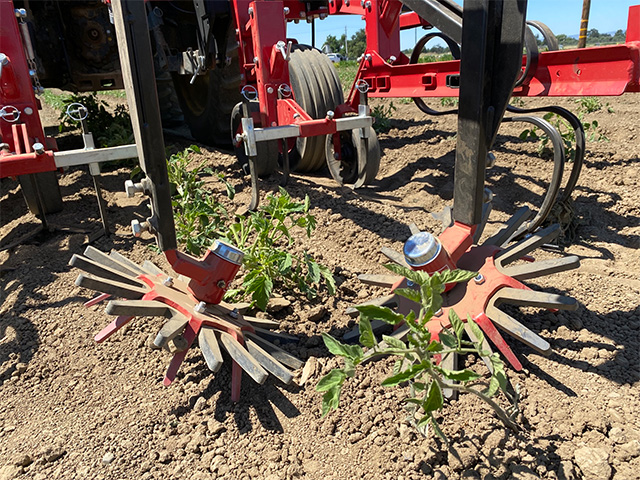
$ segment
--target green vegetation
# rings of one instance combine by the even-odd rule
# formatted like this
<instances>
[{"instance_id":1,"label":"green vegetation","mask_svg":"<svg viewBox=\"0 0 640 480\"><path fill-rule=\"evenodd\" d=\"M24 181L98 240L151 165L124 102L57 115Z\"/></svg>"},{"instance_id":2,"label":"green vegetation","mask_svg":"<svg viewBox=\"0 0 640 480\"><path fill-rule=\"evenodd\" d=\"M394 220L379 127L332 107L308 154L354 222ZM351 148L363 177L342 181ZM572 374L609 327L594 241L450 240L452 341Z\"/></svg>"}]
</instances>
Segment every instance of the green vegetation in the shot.
<instances>
[{"instance_id":1,"label":"green vegetation","mask_svg":"<svg viewBox=\"0 0 640 480\"><path fill-rule=\"evenodd\" d=\"M474 342L463 340L464 323L454 312L450 311L451 328L442 330L438 340L433 339L427 323L442 306L442 295L446 283L467 281L475 277L477 273L458 270L429 274L395 265L387 265L387 268L413 282L418 288L398 289L394 292L407 298L419 305L419 314L412 311L406 316L395 312L389 308L371 305L357 307L360 313L360 343L367 351L360 346L343 344L327 334L322 334L325 344L331 353L344 358L344 367L333 370L319 381L315 389L324 393L322 408L323 416L338 407L342 387L347 378L354 378L357 365L375 358L386 356L398 357L391 375L382 382L382 386L391 387L409 383L409 395L405 400L405 407L409 413L409 421L425 436L429 425L447 443L446 438L434 416L444 405L443 389L447 388L475 395L491 406L499 418L507 427L517 430L514 419L518 412L517 401L519 395L508 393L504 366L497 353L491 354L482 350L484 336L480 328L469 317L466 322L478 341ZM485 376L471 369L451 370L442 367L442 361L447 355L472 354L490 358L493 371L487 383ZM379 343L372 332L371 320L381 320L392 325L406 324L410 329L406 342L392 336L383 336L383 342ZM506 412L492 397L502 391L512 405Z\"/></svg>"},{"instance_id":2,"label":"green vegetation","mask_svg":"<svg viewBox=\"0 0 640 480\"><path fill-rule=\"evenodd\" d=\"M389 131L391 127L391 117L396 108L391 101L388 106L382 105L377 105L373 107L371 111L371 115L374 119L373 129L378 133L385 133Z\"/></svg>"},{"instance_id":3,"label":"green vegetation","mask_svg":"<svg viewBox=\"0 0 640 480\"><path fill-rule=\"evenodd\" d=\"M335 292L335 282L331 271L325 266L318 263L306 252L295 255L296 243L293 235L294 229L302 229L309 239L316 228L316 220L309 212L309 198L305 197L304 202L296 202L282 187L278 194L268 194L259 210L242 215L231 214L223 203L224 194L213 194L202 179L205 174L213 176L224 185L227 199L231 200L235 194L233 186L225 180L222 174L205 167L203 162L192 168L193 154L201 153L197 145L171 156L168 162L168 171L173 193L172 201L178 242L191 254L199 256L217 239L223 239L233 244L245 252L243 264L246 273L241 287L227 292L227 299L237 300L250 298L254 305L264 310L274 290L292 290L296 288L309 298L315 298L323 287L332 296Z\"/></svg>"}]
</instances>

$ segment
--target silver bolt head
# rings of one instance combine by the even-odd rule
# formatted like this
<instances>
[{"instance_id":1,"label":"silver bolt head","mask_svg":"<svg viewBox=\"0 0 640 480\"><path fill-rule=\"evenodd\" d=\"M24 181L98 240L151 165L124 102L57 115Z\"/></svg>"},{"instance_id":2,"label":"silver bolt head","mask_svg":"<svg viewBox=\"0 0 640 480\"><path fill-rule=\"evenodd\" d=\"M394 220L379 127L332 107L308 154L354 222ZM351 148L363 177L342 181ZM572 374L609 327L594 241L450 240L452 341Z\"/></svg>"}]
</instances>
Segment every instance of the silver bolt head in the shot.
<instances>
[{"instance_id":1,"label":"silver bolt head","mask_svg":"<svg viewBox=\"0 0 640 480\"><path fill-rule=\"evenodd\" d=\"M163 281L163 285L167 287L172 287L174 283L174 281L173 277L169 276Z\"/></svg>"},{"instance_id":2,"label":"silver bolt head","mask_svg":"<svg viewBox=\"0 0 640 480\"><path fill-rule=\"evenodd\" d=\"M283 10L285 15L287 15L291 12L290 11L289 7L284 7L284 9Z\"/></svg>"},{"instance_id":3,"label":"silver bolt head","mask_svg":"<svg viewBox=\"0 0 640 480\"><path fill-rule=\"evenodd\" d=\"M483 284L485 281L485 279L483 275L482 274L478 274L474 279L474 282L479 285Z\"/></svg>"},{"instance_id":4,"label":"silver bolt head","mask_svg":"<svg viewBox=\"0 0 640 480\"><path fill-rule=\"evenodd\" d=\"M6 54L2 53L0 53L0 64L4 65L3 66L8 64L9 62L9 60Z\"/></svg>"},{"instance_id":5,"label":"silver bolt head","mask_svg":"<svg viewBox=\"0 0 640 480\"><path fill-rule=\"evenodd\" d=\"M331 110L329 110L328 112L327 110L327 115L326 115L328 119L333 119L335 116L335 112Z\"/></svg>"},{"instance_id":6,"label":"silver bolt head","mask_svg":"<svg viewBox=\"0 0 640 480\"><path fill-rule=\"evenodd\" d=\"M10 144L2 142L4 143L0 143L0 150L9 150L9 145Z\"/></svg>"},{"instance_id":7,"label":"silver bolt head","mask_svg":"<svg viewBox=\"0 0 640 480\"><path fill-rule=\"evenodd\" d=\"M32 147L36 154L40 155L45 153L45 148L43 144L38 142L35 142Z\"/></svg>"},{"instance_id":8,"label":"silver bolt head","mask_svg":"<svg viewBox=\"0 0 640 480\"><path fill-rule=\"evenodd\" d=\"M146 222L140 222L139 220L135 219L131 221L131 226L133 235L137 238L141 237L142 233L148 230L148 223Z\"/></svg>"},{"instance_id":9,"label":"silver bolt head","mask_svg":"<svg viewBox=\"0 0 640 480\"><path fill-rule=\"evenodd\" d=\"M131 180L126 180L124 184L125 188L125 191L128 198L133 198L137 192L138 191L133 181Z\"/></svg>"},{"instance_id":10,"label":"silver bolt head","mask_svg":"<svg viewBox=\"0 0 640 480\"><path fill-rule=\"evenodd\" d=\"M486 164L486 168L492 168L494 165L495 167L496 159L496 158L494 154L490 152L487 155Z\"/></svg>"},{"instance_id":11,"label":"silver bolt head","mask_svg":"<svg viewBox=\"0 0 640 480\"><path fill-rule=\"evenodd\" d=\"M202 301L200 303L194 306L194 312L201 314L205 312L206 310L206 302Z\"/></svg>"}]
</instances>

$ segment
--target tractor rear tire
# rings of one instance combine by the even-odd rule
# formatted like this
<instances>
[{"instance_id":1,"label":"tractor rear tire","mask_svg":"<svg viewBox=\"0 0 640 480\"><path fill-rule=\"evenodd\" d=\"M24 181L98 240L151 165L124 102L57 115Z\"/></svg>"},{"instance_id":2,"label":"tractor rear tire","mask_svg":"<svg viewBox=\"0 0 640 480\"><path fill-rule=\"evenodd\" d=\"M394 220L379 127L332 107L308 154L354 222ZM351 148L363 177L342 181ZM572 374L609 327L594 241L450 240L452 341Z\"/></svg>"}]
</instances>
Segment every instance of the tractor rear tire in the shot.
<instances>
[{"instance_id":1,"label":"tractor rear tire","mask_svg":"<svg viewBox=\"0 0 640 480\"><path fill-rule=\"evenodd\" d=\"M28 208L33 215L40 215L40 211L38 207L38 200L36 191L31 180L36 181L45 215L60 212L63 208L62 196L60 191L56 171L51 172L46 172L29 175L22 175L17 177Z\"/></svg>"},{"instance_id":2,"label":"tractor rear tire","mask_svg":"<svg viewBox=\"0 0 640 480\"><path fill-rule=\"evenodd\" d=\"M344 101L342 89L335 68L328 58L316 49L306 45L294 45L291 50L289 65L290 80L294 99L312 118L319 119L324 118L329 110L333 110ZM292 170L300 172L310 172L318 170L325 164L325 148L326 136L322 136L299 138L290 156Z\"/></svg>"},{"instance_id":3,"label":"tractor rear tire","mask_svg":"<svg viewBox=\"0 0 640 480\"><path fill-rule=\"evenodd\" d=\"M194 84L190 84L191 76L174 74L173 79L176 92L186 122L195 140L208 145L230 145L231 133L230 128L231 124L230 119L235 105L243 100L240 93L241 77L238 55L238 44L232 24L228 30L226 46L226 56L229 60L223 68L216 68L204 74L196 77Z\"/></svg>"}]
</instances>

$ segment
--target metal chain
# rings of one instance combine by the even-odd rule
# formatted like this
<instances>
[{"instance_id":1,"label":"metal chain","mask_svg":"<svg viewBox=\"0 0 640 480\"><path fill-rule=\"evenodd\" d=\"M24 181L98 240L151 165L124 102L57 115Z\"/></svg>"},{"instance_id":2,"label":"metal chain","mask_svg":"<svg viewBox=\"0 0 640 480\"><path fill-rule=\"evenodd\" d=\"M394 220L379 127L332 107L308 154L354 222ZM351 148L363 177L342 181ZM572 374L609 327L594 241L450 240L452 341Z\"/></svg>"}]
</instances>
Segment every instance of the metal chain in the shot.
<instances>
[{"instance_id":1,"label":"metal chain","mask_svg":"<svg viewBox=\"0 0 640 480\"><path fill-rule=\"evenodd\" d=\"M26 25L27 14L25 9L15 9L15 13L18 21L23 42L23 46L29 70L29 74L31 78L35 94L39 95L43 93L44 89L41 84L37 73L38 69L35 59L35 54L33 50L30 34Z\"/></svg>"}]
</instances>

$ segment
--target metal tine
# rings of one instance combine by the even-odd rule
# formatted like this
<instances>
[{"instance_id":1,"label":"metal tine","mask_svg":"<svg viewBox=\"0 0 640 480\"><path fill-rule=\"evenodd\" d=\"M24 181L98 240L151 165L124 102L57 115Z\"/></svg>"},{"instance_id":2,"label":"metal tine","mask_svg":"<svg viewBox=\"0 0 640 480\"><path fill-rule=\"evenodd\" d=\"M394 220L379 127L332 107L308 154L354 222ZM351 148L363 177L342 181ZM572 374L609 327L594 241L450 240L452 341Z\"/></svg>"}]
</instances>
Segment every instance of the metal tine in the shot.
<instances>
[{"instance_id":1,"label":"metal tine","mask_svg":"<svg viewBox=\"0 0 640 480\"><path fill-rule=\"evenodd\" d=\"M75 284L78 286L101 292L110 294L114 296L130 299L140 299L148 290L144 288L141 288L126 284L93 276L89 274L80 274L76 280Z\"/></svg>"},{"instance_id":2,"label":"metal tine","mask_svg":"<svg viewBox=\"0 0 640 480\"><path fill-rule=\"evenodd\" d=\"M489 357L493 353L493 352L489 343L485 337L481 345L482 351L488 352L489 356L480 356L491 374L493 374L493 365ZM465 331L472 342L477 343L479 339L475 335L467 322L465 322L464 327Z\"/></svg>"},{"instance_id":3,"label":"metal tine","mask_svg":"<svg viewBox=\"0 0 640 480\"><path fill-rule=\"evenodd\" d=\"M402 254L394 250L387 247L381 247L381 253L387 257L391 261L401 266L408 268L410 268Z\"/></svg>"},{"instance_id":4,"label":"metal tine","mask_svg":"<svg viewBox=\"0 0 640 480\"><path fill-rule=\"evenodd\" d=\"M533 234L529 237L516 243L495 255L496 264L502 267L521 258L537 248L555 238L560 232L560 228L559 224L555 224Z\"/></svg>"},{"instance_id":5,"label":"metal tine","mask_svg":"<svg viewBox=\"0 0 640 480\"><path fill-rule=\"evenodd\" d=\"M250 332L244 332L245 338L249 338L252 340L273 357L283 364L295 370L303 367L305 363L294 356L266 340Z\"/></svg>"},{"instance_id":6,"label":"metal tine","mask_svg":"<svg viewBox=\"0 0 640 480\"><path fill-rule=\"evenodd\" d=\"M166 273L153 263L147 260L145 260L142 266L143 270L148 273L154 275L166 275Z\"/></svg>"},{"instance_id":7,"label":"metal tine","mask_svg":"<svg viewBox=\"0 0 640 480\"><path fill-rule=\"evenodd\" d=\"M144 316L166 316L172 314L172 310L167 304L152 300L110 300L106 307L106 313L110 315L121 315Z\"/></svg>"},{"instance_id":8,"label":"metal tine","mask_svg":"<svg viewBox=\"0 0 640 480\"><path fill-rule=\"evenodd\" d=\"M481 221L477 228L476 232L474 235L473 241L476 245L480 239L485 228L487 224L490 214L492 210L492 202L487 202L483 204L482 212Z\"/></svg>"},{"instance_id":9,"label":"metal tine","mask_svg":"<svg viewBox=\"0 0 640 480\"><path fill-rule=\"evenodd\" d=\"M78 268L87 272L106 279L124 283L138 287L142 287L145 285L129 275L80 255L74 254L69 261L69 265Z\"/></svg>"},{"instance_id":10,"label":"metal tine","mask_svg":"<svg viewBox=\"0 0 640 480\"><path fill-rule=\"evenodd\" d=\"M134 269L101 251L92 246L88 246L84 252L84 256L104 265L128 275L132 277L137 277L140 272Z\"/></svg>"},{"instance_id":11,"label":"metal tine","mask_svg":"<svg viewBox=\"0 0 640 480\"><path fill-rule=\"evenodd\" d=\"M113 321L101 330L94 338L97 343L101 343L107 339L113 334L125 325L135 317L133 316L124 315L118 317Z\"/></svg>"},{"instance_id":12,"label":"metal tine","mask_svg":"<svg viewBox=\"0 0 640 480\"><path fill-rule=\"evenodd\" d=\"M93 306L111 297L111 296L112 295L103 293L98 295L92 299L84 303L83 306L87 307L88 308Z\"/></svg>"},{"instance_id":13,"label":"metal tine","mask_svg":"<svg viewBox=\"0 0 640 480\"><path fill-rule=\"evenodd\" d=\"M409 224L409 228L412 236L413 235L414 235L421 232L420 228L414 223L413 222Z\"/></svg>"},{"instance_id":14,"label":"metal tine","mask_svg":"<svg viewBox=\"0 0 640 480\"><path fill-rule=\"evenodd\" d=\"M486 315L500 328L507 333L545 356L551 355L551 348L550 344L509 315L494 306L491 300L485 310Z\"/></svg>"},{"instance_id":15,"label":"metal tine","mask_svg":"<svg viewBox=\"0 0 640 480\"><path fill-rule=\"evenodd\" d=\"M267 319L262 319L250 316L244 315L243 314L242 318L253 326L269 328L278 328L280 324L275 321Z\"/></svg>"},{"instance_id":16,"label":"metal tine","mask_svg":"<svg viewBox=\"0 0 640 480\"><path fill-rule=\"evenodd\" d=\"M344 312L348 315L352 317L359 316L359 311L355 308L358 306L372 305L381 306L393 307L397 306L397 302L398 302L396 294L386 295L387 296L378 297L368 301L362 303L356 306L351 306Z\"/></svg>"},{"instance_id":17,"label":"metal tine","mask_svg":"<svg viewBox=\"0 0 640 480\"><path fill-rule=\"evenodd\" d=\"M114 258L116 260L125 265L129 268L137 272L138 275L146 273L144 269L143 269L137 264L121 254L115 250L110 250L109 256Z\"/></svg>"},{"instance_id":18,"label":"metal tine","mask_svg":"<svg viewBox=\"0 0 640 480\"><path fill-rule=\"evenodd\" d=\"M444 356L442 359L440 366L448 370L458 370L458 355L453 353L449 354ZM444 387L442 392L444 397L448 399L455 399L457 396L457 391L451 388ZM455 381L445 379L444 382L446 384L451 385L455 383Z\"/></svg>"},{"instance_id":19,"label":"metal tine","mask_svg":"<svg viewBox=\"0 0 640 480\"><path fill-rule=\"evenodd\" d=\"M248 351L266 370L284 383L289 384L293 378L293 373L285 367L272 356L270 355L251 339L245 337L245 344Z\"/></svg>"},{"instance_id":20,"label":"metal tine","mask_svg":"<svg viewBox=\"0 0 640 480\"><path fill-rule=\"evenodd\" d=\"M202 325L198 335L199 346L208 367L214 373L220 370L223 363L223 357L213 328L206 325Z\"/></svg>"},{"instance_id":21,"label":"metal tine","mask_svg":"<svg viewBox=\"0 0 640 480\"><path fill-rule=\"evenodd\" d=\"M516 371L522 371L522 365L514 353L486 314L484 315L480 315L476 318L476 322L483 331L484 333L493 343Z\"/></svg>"},{"instance_id":22,"label":"metal tine","mask_svg":"<svg viewBox=\"0 0 640 480\"><path fill-rule=\"evenodd\" d=\"M553 274L577 268L580 266L580 260L578 256L573 255L565 257L540 261L507 267L499 269L502 273L520 281Z\"/></svg>"},{"instance_id":23,"label":"metal tine","mask_svg":"<svg viewBox=\"0 0 640 480\"><path fill-rule=\"evenodd\" d=\"M265 329L258 327L254 327L255 333L268 341L278 341L281 343L299 343L299 338L295 336L286 334L281 332L275 332Z\"/></svg>"},{"instance_id":24,"label":"metal tine","mask_svg":"<svg viewBox=\"0 0 640 480\"><path fill-rule=\"evenodd\" d=\"M163 325L153 342L155 346L162 348L166 346L168 342L180 335L184 330L189 321L187 317L177 312L175 312L171 319Z\"/></svg>"},{"instance_id":25,"label":"metal tine","mask_svg":"<svg viewBox=\"0 0 640 480\"><path fill-rule=\"evenodd\" d=\"M578 302L573 298L565 296L543 292L505 287L501 289L492 297L496 306L505 303L521 306L528 306L551 309L576 310L578 307Z\"/></svg>"},{"instance_id":26,"label":"metal tine","mask_svg":"<svg viewBox=\"0 0 640 480\"><path fill-rule=\"evenodd\" d=\"M377 286L389 288L403 278L399 276L395 275L373 274L362 274L358 276L359 281L367 285Z\"/></svg>"},{"instance_id":27,"label":"metal tine","mask_svg":"<svg viewBox=\"0 0 640 480\"><path fill-rule=\"evenodd\" d=\"M482 245L491 245L502 246L523 223L531 216L532 212L527 206L523 206L513 215L499 231L485 241Z\"/></svg>"},{"instance_id":28,"label":"metal tine","mask_svg":"<svg viewBox=\"0 0 640 480\"><path fill-rule=\"evenodd\" d=\"M228 333L221 331L216 331L222 344L234 361L258 384L263 384L268 376L268 373L264 369L248 352L240 343Z\"/></svg>"}]
</instances>

